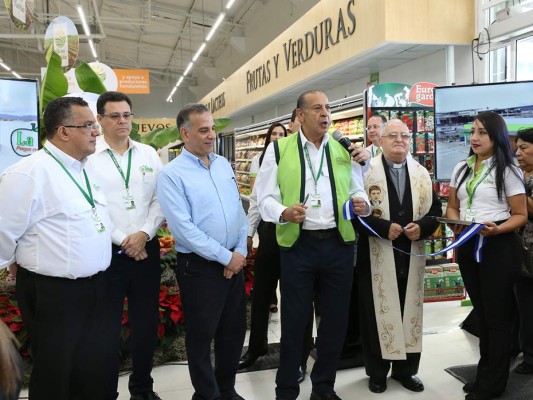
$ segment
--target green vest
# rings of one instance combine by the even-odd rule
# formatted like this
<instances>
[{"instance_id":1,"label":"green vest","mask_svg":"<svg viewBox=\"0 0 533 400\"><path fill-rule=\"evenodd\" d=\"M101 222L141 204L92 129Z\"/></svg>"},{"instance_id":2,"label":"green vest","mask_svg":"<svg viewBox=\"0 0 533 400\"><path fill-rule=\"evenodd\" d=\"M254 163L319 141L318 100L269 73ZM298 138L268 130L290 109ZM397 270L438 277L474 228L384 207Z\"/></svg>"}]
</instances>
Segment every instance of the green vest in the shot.
<instances>
[{"instance_id":1,"label":"green vest","mask_svg":"<svg viewBox=\"0 0 533 400\"><path fill-rule=\"evenodd\" d=\"M281 194L282 204L289 207L294 204L303 202L305 195L305 174L306 170L305 165L306 161L299 132L290 136L274 142L274 149L278 166L277 179ZM336 141L330 139L325 148L325 157L329 172L333 204L335 204L334 213L338 231L343 242L352 245L355 241L355 232L351 221L347 221L342 218L342 206L350 198L351 164L351 158L344 148ZM290 248L295 244L299 237L302 224L288 223L276 226L277 242L281 248Z\"/></svg>"}]
</instances>

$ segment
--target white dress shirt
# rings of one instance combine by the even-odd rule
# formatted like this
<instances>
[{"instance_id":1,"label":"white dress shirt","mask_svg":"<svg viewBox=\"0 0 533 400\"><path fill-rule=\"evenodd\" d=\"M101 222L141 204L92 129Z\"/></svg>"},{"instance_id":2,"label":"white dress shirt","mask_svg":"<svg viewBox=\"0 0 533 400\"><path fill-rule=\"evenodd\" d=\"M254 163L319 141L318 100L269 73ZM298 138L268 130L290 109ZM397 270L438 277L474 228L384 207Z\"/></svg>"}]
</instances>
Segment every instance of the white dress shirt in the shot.
<instances>
[{"instance_id":1,"label":"white dress shirt","mask_svg":"<svg viewBox=\"0 0 533 400\"><path fill-rule=\"evenodd\" d=\"M152 239L156 234L158 229L164 220L164 216L157 200L155 191L157 178L161 168L161 161L155 150L150 146L136 142L130 139L128 150L122 155L111 149L102 135L97 140L95 153L89 157L88 163L93 169L109 204L109 211L114 227L111 235L113 244L120 246L127 235L141 231L146 232ZM129 195L134 200L135 208L127 210L125 204L126 189L124 180L121 175L110 155L108 149L112 151L113 155L123 171L125 177L127 173L129 151L132 151L129 185Z\"/></svg>"},{"instance_id":2,"label":"white dress shirt","mask_svg":"<svg viewBox=\"0 0 533 400\"><path fill-rule=\"evenodd\" d=\"M109 217L105 198L86 160L78 161L60 150L48 141L45 147L59 159L82 188L88 192L83 171L85 167L91 187L95 206L96 217L93 208L75 184L53 157L41 150L6 169L0 178L0 260L0 267L6 267L16 261L23 268L42 275L74 279L93 275L109 267L111 256L111 243L110 234L112 227ZM95 217L105 227L105 231L99 232L100 223L95 221Z\"/></svg>"},{"instance_id":3,"label":"white dress shirt","mask_svg":"<svg viewBox=\"0 0 533 400\"><path fill-rule=\"evenodd\" d=\"M248 228L248 232L247 237L254 237L258 226L261 220L261 216L257 202L257 190L255 184L250 196L248 212L247 211Z\"/></svg>"},{"instance_id":4,"label":"white dress shirt","mask_svg":"<svg viewBox=\"0 0 533 400\"><path fill-rule=\"evenodd\" d=\"M256 180L258 207L263 220L279 224L282 212L289 207L283 205L280 190L277 179L278 175L278 167L275 157L274 146L268 146L261 167L261 171ZM324 155L323 167L317 183L317 192L319 193L322 206L318 208L308 207L306 211L306 217L303 223L303 229L310 230L329 229L337 226L334 214L334 208L329 175L329 169ZM362 174L360 165L353 161L351 163L350 197L363 197L368 205L368 198L364 188ZM323 149L329 139L329 135L326 133L319 148L309 141L300 130L299 134L303 146L307 148L313 166L314 174L318 172L320 165ZM305 176L305 193L312 195L315 191L315 183L307 159L304 154ZM343 202L349 199L338 199Z\"/></svg>"}]
</instances>

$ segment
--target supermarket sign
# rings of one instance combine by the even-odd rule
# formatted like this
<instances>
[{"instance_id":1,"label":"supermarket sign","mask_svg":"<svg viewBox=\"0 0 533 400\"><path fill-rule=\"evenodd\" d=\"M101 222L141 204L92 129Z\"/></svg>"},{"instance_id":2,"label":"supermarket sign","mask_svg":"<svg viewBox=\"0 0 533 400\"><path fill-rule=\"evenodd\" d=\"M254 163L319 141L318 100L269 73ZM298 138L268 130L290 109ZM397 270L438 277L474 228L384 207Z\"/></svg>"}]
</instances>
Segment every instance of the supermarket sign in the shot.
<instances>
[{"instance_id":1,"label":"supermarket sign","mask_svg":"<svg viewBox=\"0 0 533 400\"><path fill-rule=\"evenodd\" d=\"M437 85L433 83L425 82L419 82L411 86L403 83L385 83L372 86L368 89L368 101L370 107L425 107L432 108L434 105L434 97L433 90Z\"/></svg>"},{"instance_id":2,"label":"supermarket sign","mask_svg":"<svg viewBox=\"0 0 533 400\"><path fill-rule=\"evenodd\" d=\"M333 18L329 17L325 17L309 30L299 37L289 39L282 43L280 51L259 65L252 69L246 70L246 82L247 94L251 93L278 78L283 70L288 71L296 69L305 63L327 51L341 42L350 38L356 32L355 0L348 0L344 8L332 9Z\"/></svg>"}]
</instances>

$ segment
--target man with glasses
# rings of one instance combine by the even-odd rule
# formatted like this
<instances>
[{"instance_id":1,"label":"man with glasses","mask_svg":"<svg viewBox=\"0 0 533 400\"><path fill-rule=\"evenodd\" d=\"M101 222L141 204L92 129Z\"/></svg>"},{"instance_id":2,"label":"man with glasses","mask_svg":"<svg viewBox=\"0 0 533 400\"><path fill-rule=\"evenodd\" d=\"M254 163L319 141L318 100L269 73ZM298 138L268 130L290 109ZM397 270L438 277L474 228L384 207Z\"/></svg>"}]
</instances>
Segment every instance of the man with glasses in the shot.
<instances>
[{"instance_id":1,"label":"man with glasses","mask_svg":"<svg viewBox=\"0 0 533 400\"><path fill-rule=\"evenodd\" d=\"M351 222L344 220L342 214L343 205L347 203L357 215L368 215L369 210L368 199L364 191L360 166L354 162L339 142L332 140L327 132L331 122L331 112L328 98L324 93L312 90L300 95L297 102L297 114L301 127L298 133L279 140L267 148L256 186L259 208L263 219L277 224L276 230L277 240L281 250L281 323L282 331L280 365L276 378L276 399L293 400L299 396L298 369L301 363L305 332L311 313L314 283L318 279L318 302L321 319L317 339L317 358L310 376L313 386L310 400L340 400L334 390L336 371L346 332L353 274L355 233Z\"/></svg>"},{"instance_id":2,"label":"man with glasses","mask_svg":"<svg viewBox=\"0 0 533 400\"><path fill-rule=\"evenodd\" d=\"M371 159L369 171L365 175L365 190L370 194L379 190L380 202L371 204L372 215L363 219L382 239L377 237L356 218L353 223L360 233L356 266L358 276L361 335L366 372L369 377L369 390L379 394L387 389L386 377L392 365L392 377L409 390L419 393L425 389L417 375L421 351L423 290L425 258L412 256L408 254L424 254L424 239L430 236L439 224L433 217L442 215L441 204L432 187L432 181L426 169L412 158L408 157L411 138L408 128L401 120L394 119L385 124L379 142L384 156ZM382 241L388 239L394 250Z\"/></svg>"},{"instance_id":3,"label":"man with glasses","mask_svg":"<svg viewBox=\"0 0 533 400\"><path fill-rule=\"evenodd\" d=\"M368 119L366 128L367 132L367 139L372 143L365 149L370 152L371 159L378 156L383 152L379 144L379 139L381 135L383 129L383 125L388 121L383 115L378 114L374 114Z\"/></svg>"},{"instance_id":4,"label":"man with glasses","mask_svg":"<svg viewBox=\"0 0 533 400\"><path fill-rule=\"evenodd\" d=\"M113 244L111 264L106 274L110 287L111 305L114 334L108 367L108 378L113 391L111 395L116 399L120 357L120 333L122 322L124 298L128 297L128 319L130 327L130 339L133 371L129 378L129 390L131 394L131 400L149 400L160 399L153 389L153 380L151 376L153 352L157 343L157 334L159 319L159 299L161 272L159 246L157 231L164 218L156 197L155 186L161 163L156 151L152 147L130 140L132 125L131 99L123 93L110 91L100 95L97 101L97 117L104 135L97 140L95 153L89 161L96 173L101 185L101 189L108 200L111 219L114 225L111 234Z\"/></svg>"},{"instance_id":5,"label":"man with glasses","mask_svg":"<svg viewBox=\"0 0 533 400\"><path fill-rule=\"evenodd\" d=\"M9 266L12 273L16 272L16 295L24 324L28 330L33 367L29 385L29 399L36 400L107 399L104 372L110 338L107 293L103 271L108 267L111 257L111 224L105 199L96 176L87 161L87 157L94 152L96 139L99 134L95 119L87 103L79 97L65 97L52 100L45 109L43 120L46 133L46 142L43 148L6 169L0 177L0 269Z\"/></svg>"}]
</instances>

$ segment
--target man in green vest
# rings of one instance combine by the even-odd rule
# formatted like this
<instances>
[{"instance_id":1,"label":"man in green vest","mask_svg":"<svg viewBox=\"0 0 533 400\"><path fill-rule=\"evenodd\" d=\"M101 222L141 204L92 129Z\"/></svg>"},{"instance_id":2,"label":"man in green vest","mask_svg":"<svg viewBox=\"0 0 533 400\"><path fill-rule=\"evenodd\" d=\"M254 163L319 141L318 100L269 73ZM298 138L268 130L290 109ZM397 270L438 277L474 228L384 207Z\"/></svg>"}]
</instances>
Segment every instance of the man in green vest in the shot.
<instances>
[{"instance_id":1,"label":"man in green vest","mask_svg":"<svg viewBox=\"0 0 533 400\"><path fill-rule=\"evenodd\" d=\"M367 196L364 190L360 165L352 161L348 152L327 134L331 121L330 105L325 93L313 90L300 95L297 102L297 117L301 124L299 132L276 142L267 149L256 185L260 212L264 220L276 223L277 241L281 248L281 317L282 333L280 363L276 379L276 399L293 400L299 396L298 369L301 359L304 334L312 306L313 287L316 279L318 284L318 301L321 318L317 340L317 358L310 376L313 387L310 400L340 400L334 390L336 371L346 332L353 273L355 232L351 223L343 219L343 206L351 208L356 215L368 215L370 210Z\"/></svg>"}]
</instances>

